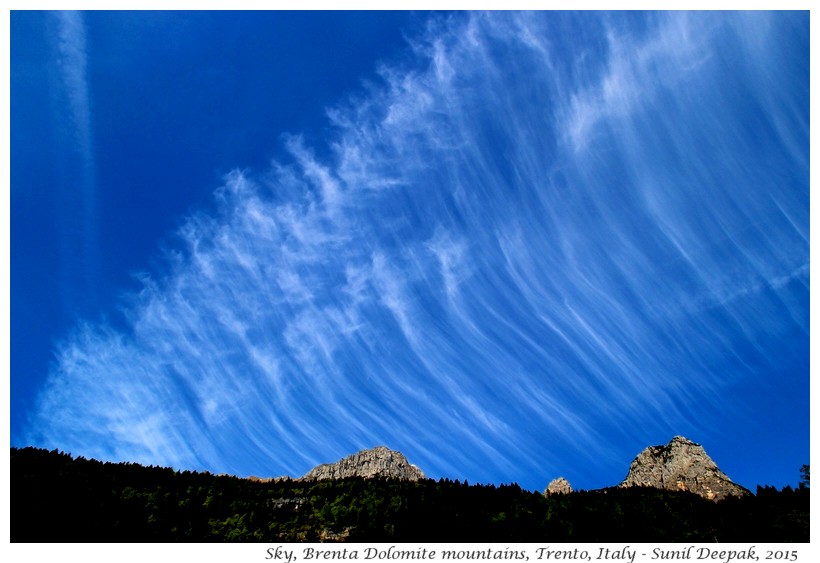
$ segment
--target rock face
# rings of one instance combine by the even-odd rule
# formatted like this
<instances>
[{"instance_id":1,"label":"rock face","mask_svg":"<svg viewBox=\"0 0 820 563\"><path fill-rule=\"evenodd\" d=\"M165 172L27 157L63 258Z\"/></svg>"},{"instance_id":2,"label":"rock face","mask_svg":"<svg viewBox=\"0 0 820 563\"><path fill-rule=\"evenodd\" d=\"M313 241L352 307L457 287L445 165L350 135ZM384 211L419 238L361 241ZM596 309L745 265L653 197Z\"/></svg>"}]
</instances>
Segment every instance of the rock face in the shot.
<instances>
[{"instance_id":1,"label":"rock face","mask_svg":"<svg viewBox=\"0 0 820 563\"><path fill-rule=\"evenodd\" d=\"M568 480L563 477L559 477L552 480L548 485L544 493L545 497L554 494L568 494L572 492L572 488Z\"/></svg>"},{"instance_id":2,"label":"rock face","mask_svg":"<svg viewBox=\"0 0 820 563\"><path fill-rule=\"evenodd\" d=\"M303 476L300 480L342 479L348 477L361 477L365 478L384 477L413 481L425 478L424 473L417 467L409 463L405 456L400 452L391 450L383 446L379 446L369 450L364 450L343 459L335 463L319 465Z\"/></svg>"},{"instance_id":3,"label":"rock face","mask_svg":"<svg viewBox=\"0 0 820 563\"><path fill-rule=\"evenodd\" d=\"M741 496L749 494L748 490L732 482L716 465L701 446L681 436L675 436L666 446L651 446L642 451L632 462L626 477L619 487L645 486L669 490L678 490L689 491L711 500L721 500L729 496Z\"/></svg>"}]
</instances>

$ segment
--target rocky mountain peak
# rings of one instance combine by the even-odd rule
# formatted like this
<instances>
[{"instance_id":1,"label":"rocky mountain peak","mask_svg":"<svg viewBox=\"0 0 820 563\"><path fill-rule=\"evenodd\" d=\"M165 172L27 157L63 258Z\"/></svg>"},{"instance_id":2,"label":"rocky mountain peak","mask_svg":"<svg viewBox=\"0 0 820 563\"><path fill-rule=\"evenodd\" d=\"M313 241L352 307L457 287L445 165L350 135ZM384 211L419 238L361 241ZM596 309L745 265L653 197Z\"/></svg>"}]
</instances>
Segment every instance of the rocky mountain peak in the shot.
<instances>
[{"instance_id":1,"label":"rocky mountain peak","mask_svg":"<svg viewBox=\"0 0 820 563\"><path fill-rule=\"evenodd\" d=\"M392 450L384 446L378 446L371 449L361 451L344 458L335 463L318 465L301 478L301 480L341 479L349 477L360 477L364 478L385 477L414 481L425 478L424 473L417 467L409 463L406 457L400 452Z\"/></svg>"},{"instance_id":2,"label":"rocky mountain peak","mask_svg":"<svg viewBox=\"0 0 820 563\"><path fill-rule=\"evenodd\" d=\"M626 477L619 487L645 486L669 490L678 490L689 491L711 500L721 500L729 496L741 496L749 494L748 490L732 482L730 478L720 470L714 462L706 453L702 446L682 436L675 436L668 444L646 447L632 462Z\"/></svg>"},{"instance_id":3,"label":"rocky mountain peak","mask_svg":"<svg viewBox=\"0 0 820 563\"><path fill-rule=\"evenodd\" d=\"M544 493L545 496L556 494L568 494L572 492L572 488L569 482L565 477L559 477L552 480L548 485Z\"/></svg>"}]
</instances>

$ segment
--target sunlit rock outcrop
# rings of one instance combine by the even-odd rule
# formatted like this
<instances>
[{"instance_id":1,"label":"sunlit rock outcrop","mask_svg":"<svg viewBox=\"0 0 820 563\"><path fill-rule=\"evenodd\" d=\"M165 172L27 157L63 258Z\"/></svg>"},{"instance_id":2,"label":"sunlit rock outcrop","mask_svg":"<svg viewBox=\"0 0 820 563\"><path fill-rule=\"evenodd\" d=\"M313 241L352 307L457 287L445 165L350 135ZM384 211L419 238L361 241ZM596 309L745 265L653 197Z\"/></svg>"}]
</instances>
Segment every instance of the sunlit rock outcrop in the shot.
<instances>
[{"instance_id":1,"label":"sunlit rock outcrop","mask_svg":"<svg viewBox=\"0 0 820 563\"><path fill-rule=\"evenodd\" d=\"M548 485L544 493L545 497L554 494L567 494L572 492L572 488L569 482L565 477L559 477L552 480Z\"/></svg>"},{"instance_id":2,"label":"sunlit rock outcrop","mask_svg":"<svg viewBox=\"0 0 820 563\"><path fill-rule=\"evenodd\" d=\"M748 490L734 483L727 475L723 473L706 453L703 447L681 436L675 436L667 445L651 446L643 450L632 462L626 477L619 487L645 486L674 491L679 490L692 492L710 500L721 500L729 496L741 496L749 494Z\"/></svg>"},{"instance_id":3,"label":"sunlit rock outcrop","mask_svg":"<svg viewBox=\"0 0 820 563\"><path fill-rule=\"evenodd\" d=\"M349 456L335 463L319 465L311 470L300 479L305 480L338 479L350 477L361 477L365 478L384 477L413 481L425 478L424 473L417 467L409 463L406 457L400 452L389 449L383 446L379 446L372 449L364 450Z\"/></svg>"}]
</instances>

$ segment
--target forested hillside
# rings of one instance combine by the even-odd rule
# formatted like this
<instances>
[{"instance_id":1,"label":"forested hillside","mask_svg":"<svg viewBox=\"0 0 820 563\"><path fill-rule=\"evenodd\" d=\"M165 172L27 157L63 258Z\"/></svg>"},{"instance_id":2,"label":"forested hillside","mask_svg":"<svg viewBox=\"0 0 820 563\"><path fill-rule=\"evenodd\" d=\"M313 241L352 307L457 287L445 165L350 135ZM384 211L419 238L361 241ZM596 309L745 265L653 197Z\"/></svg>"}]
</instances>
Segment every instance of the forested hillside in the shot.
<instances>
[{"instance_id":1,"label":"forested hillside","mask_svg":"<svg viewBox=\"0 0 820 563\"><path fill-rule=\"evenodd\" d=\"M101 463L54 451L11 448L11 542L321 541L416 542L758 542L809 541L809 487L777 489L758 486L756 494L713 502L691 493L641 488L596 490L546 496L521 489L518 485L479 485L446 479L410 481L358 478L317 481L282 480L267 482L132 464Z\"/></svg>"}]
</instances>

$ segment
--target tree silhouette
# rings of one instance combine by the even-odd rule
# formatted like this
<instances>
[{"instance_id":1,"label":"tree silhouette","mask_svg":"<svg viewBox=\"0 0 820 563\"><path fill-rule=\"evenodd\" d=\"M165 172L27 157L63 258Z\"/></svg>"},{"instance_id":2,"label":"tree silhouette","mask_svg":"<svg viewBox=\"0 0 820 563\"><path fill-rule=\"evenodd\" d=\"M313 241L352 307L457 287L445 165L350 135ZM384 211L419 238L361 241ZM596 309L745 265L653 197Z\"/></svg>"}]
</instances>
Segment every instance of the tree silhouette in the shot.
<instances>
[{"instance_id":1,"label":"tree silhouette","mask_svg":"<svg viewBox=\"0 0 820 563\"><path fill-rule=\"evenodd\" d=\"M801 478L799 483L800 487L809 488L810 476L810 465L806 464L800 467L800 472Z\"/></svg>"}]
</instances>

